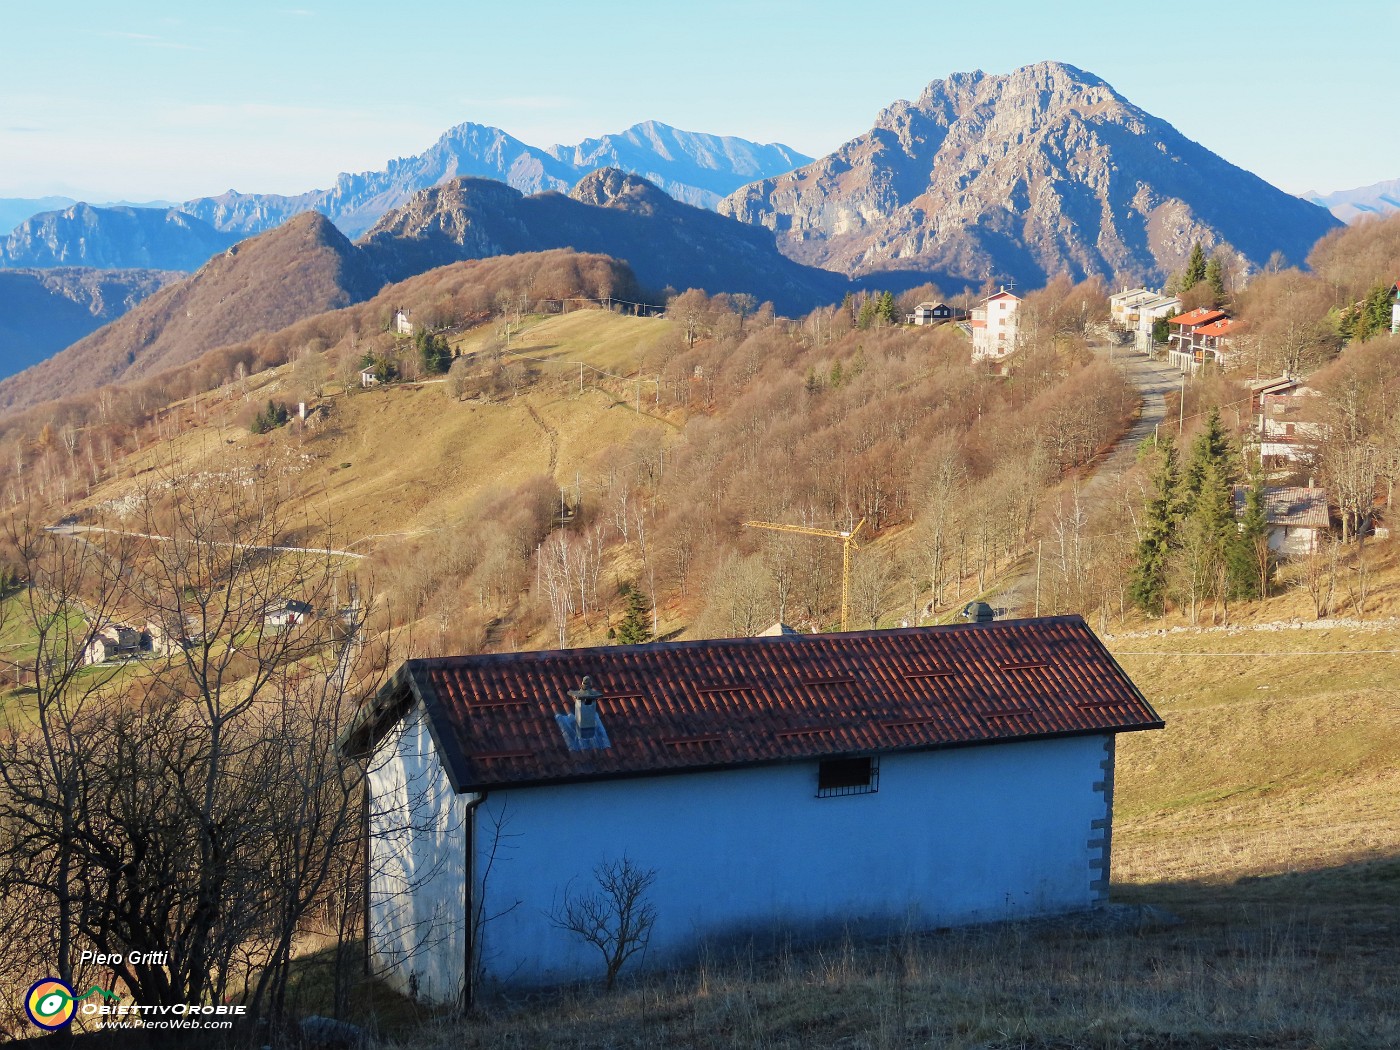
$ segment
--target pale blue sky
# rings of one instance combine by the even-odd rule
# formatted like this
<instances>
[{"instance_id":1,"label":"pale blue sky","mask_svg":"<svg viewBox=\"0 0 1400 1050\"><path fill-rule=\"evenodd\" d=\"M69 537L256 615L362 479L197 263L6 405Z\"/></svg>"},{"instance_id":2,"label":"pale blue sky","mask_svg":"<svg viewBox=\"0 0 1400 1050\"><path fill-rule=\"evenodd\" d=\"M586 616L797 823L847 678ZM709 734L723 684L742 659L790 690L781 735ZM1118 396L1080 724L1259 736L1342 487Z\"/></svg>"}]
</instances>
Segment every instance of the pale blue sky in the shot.
<instances>
[{"instance_id":1,"label":"pale blue sky","mask_svg":"<svg viewBox=\"0 0 1400 1050\"><path fill-rule=\"evenodd\" d=\"M783 142L816 156L867 130L879 109L956 70L1003 73L1042 58L1063 60L1101 76L1132 101L1233 162L1292 192L1347 188L1400 177L1400 140L1391 115L1400 3L1357 0L1330 5L1184 0L1147 10L1094 0L983 5L877 0L854 2L734 0L495 3L461 0L392 6L351 0L254 0L221 6L148 0L117 3L0 0L0 197L60 194L89 199L180 199L227 190L289 193L328 186L339 172L380 169L388 158L420 152L452 125L468 120L498 126L530 144L570 143L652 118L684 129Z\"/></svg>"}]
</instances>

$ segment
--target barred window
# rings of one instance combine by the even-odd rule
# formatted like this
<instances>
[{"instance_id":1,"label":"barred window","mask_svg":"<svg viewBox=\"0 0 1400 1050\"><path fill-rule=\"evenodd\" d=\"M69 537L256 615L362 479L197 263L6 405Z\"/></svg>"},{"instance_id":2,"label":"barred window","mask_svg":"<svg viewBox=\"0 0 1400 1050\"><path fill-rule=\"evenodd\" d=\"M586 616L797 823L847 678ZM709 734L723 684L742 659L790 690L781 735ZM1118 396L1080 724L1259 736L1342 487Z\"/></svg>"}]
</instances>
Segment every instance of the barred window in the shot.
<instances>
[{"instance_id":1,"label":"barred window","mask_svg":"<svg viewBox=\"0 0 1400 1050\"><path fill-rule=\"evenodd\" d=\"M817 797L833 797L876 792L878 788L879 770L877 758L868 757L832 759L821 761L819 765Z\"/></svg>"}]
</instances>

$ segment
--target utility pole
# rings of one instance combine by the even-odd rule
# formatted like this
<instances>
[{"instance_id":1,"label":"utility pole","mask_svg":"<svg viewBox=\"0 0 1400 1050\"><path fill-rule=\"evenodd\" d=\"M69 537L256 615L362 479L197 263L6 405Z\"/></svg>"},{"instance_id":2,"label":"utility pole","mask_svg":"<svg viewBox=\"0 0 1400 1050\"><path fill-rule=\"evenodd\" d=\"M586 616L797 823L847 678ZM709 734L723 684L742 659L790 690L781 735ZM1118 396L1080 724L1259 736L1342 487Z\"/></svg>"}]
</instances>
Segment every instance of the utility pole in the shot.
<instances>
[{"instance_id":1,"label":"utility pole","mask_svg":"<svg viewBox=\"0 0 1400 1050\"><path fill-rule=\"evenodd\" d=\"M1036 580L1034 615L1038 617L1040 612L1041 578L1042 550L1043 540L1038 540L1037 545Z\"/></svg>"}]
</instances>

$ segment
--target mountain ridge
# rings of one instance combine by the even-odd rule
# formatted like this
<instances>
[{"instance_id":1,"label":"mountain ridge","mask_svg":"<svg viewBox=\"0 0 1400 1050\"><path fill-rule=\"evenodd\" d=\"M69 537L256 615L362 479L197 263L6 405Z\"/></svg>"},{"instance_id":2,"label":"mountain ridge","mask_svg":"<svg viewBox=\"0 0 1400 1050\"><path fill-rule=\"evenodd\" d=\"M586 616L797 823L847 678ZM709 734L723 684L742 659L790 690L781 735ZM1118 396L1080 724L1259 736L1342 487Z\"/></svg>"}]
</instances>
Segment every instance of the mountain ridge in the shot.
<instances>
[{"instance_id":1,"label":"mountain ridge","mask_svg":"<svg viewBox=\"0 0 1400 1050\"><path fill-rule=\"evenodd\" d=\"M744 186L720 203L720 212L773 231L783 252L798 261L858 275L890 267L945 272L974 286L1006 277L1033 286L1055 275L1160 282L1182 264L1194 243L1231 252L1257 269L1277 250L1296 262L1336 223L1330 214L1227 162L1121 96L1100 77L1061 62L1041 62L999 76L976 71L932 81L915 101L899 100L881 111L870 131L806 166ZM1253 210L1242 218L1240 202L1248 200Z\"/></svg>"},{"instance_id":2,"label":"mountain ridge","mask_svg":"<svg viewBox=\"0 0 1400 1050\"><path fill-rule=\"evenodd\" d=\"M545 150L528 144L498 128L466 121L449 129L432 145L417 155L389 160L383 170L340 174L333 187L293 196L227 193L186 201L180 208L222 231L258 233L301 211L316 210L326 215L351 238L367 232L382 215L406 203L413 194L453 178L470 175L498 180L528 195L549 190L566 192L590 170L598 166L645 167L667 192L688 203L712 204L756 175L768 174L811 159L782 144L758 144L734 137L682 131L650 120L616 134L585 140L575 146L554 145Z\"/></svg>"},{"instance_id":3,"label":"mountain ridge","mask_svg":"<svg viewBox=\"0 0 1400 1050\"><path fill-rule=\"evenodd\" d=\"M652 289L697 287L710 292L749 292L773 301L779 311L803 312L819 304L838 300L849 285L844 276L796 264L779 253L766 233L677 200L642 177L616 169L602 167L583 178L567 195L552 190L528 195L493 180L465 176L418 192L406 205L385 215L358 243L386 283L430 268L468 259L562 248L607 255L627 262L641 284Z\"/></svg>"},{"instance_id":4,"label":"mountain ridge","mask_svg":"<svg viewBox=\"0 0 1400 1050\"><path fill-rule=\"evenodd\" d=\"M1381 217L1400 210L1400 179L1391 179L1365 186L1335 191L1325 194L1310 191L1304 198L1328 210L1340 220L1348 224L1370 217Z\"/></svg>"}]
</instances>

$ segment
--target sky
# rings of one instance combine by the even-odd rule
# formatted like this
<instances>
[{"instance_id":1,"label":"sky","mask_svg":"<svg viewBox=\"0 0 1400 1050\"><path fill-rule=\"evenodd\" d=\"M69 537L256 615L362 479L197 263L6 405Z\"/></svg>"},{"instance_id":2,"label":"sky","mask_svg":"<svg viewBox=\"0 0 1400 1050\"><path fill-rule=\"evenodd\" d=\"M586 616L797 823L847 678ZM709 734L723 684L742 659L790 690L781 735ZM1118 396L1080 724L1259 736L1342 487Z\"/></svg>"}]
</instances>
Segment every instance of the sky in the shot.
<instances>
[{"instance_id":1,"label":"sky","mask_svg":"<svg viewBox=\"0 0 1400 1050\"><path fill-rule=\"evenodd\" d=\"M1151 7L1084 0L986 5L870 0L856 3L821 0L691 0L687 3L446 0L395 5L348 0L242 0L237 4L0 0L0 197L68 196L91 201L182 200L226 191L293 193L330 186L339 172L382 169L388 159L423 152L449 127L465 121L493 125L534 146L574 142L654 119L682 129L784 143L815 157L868 130L881 108L957 71L1004 73L1034 61L1057 59L1099 75L1129 100L1220 155L1290 192L1331 191L1400 178L1400 136L1390 122L1400 2L1345 0L1326 6L1291 2L1181 0Z\"/></svg>"}]
</instances>

